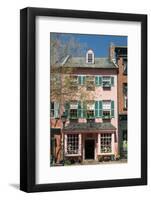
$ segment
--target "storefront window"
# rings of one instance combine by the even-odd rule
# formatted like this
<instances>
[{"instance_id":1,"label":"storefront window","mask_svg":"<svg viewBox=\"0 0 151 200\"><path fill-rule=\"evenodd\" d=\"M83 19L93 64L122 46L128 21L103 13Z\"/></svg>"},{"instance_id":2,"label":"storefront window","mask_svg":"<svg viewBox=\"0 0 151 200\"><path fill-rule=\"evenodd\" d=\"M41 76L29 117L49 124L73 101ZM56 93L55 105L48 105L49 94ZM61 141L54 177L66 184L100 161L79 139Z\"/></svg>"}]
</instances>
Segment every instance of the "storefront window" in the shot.
<instances>
[{"instance_id":1,"label":"storefront window","mask_svg":"<svg viewBox=\"0 0 151 200\"><path fill-rule=\"evenodd\" d=\"M79 135L77 134L68 134L67 137L67 154L78 154L79 152Z\"/></svg>"},{"instance_id":2,"label":"storefront window","mask_svg":"<svg viewBox=\"0 0 151 200\"><path fill-rule=\"evenodd\" d=\"M111 153L112 151L112 135L109 133L104 133L106 134L101 134L101 141L100 139L101 145L101 153Z\"/></svg>"}]
</instances>

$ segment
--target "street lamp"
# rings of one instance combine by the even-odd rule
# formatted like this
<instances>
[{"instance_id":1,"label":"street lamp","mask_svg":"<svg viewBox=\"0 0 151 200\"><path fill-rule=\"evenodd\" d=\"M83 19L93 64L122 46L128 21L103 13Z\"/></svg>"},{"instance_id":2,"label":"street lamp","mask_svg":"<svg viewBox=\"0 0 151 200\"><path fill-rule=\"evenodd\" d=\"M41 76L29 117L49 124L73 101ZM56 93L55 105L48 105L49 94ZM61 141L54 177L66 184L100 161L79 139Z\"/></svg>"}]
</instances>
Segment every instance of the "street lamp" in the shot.
<instances>
[{"instance_id":1,"label":"street lamp","mask_svg":"<svg viewBox=\"0 0 151 200\"><path fill-rule=\"evenodd\" d=\"M64 166L64 134L62 129L62 162ZM63 124L63 129L65 126L65 124L67 120L67 116L65 112L63 112L63 114L61 116L61 120Z\"/></svg>"}]
</instances>

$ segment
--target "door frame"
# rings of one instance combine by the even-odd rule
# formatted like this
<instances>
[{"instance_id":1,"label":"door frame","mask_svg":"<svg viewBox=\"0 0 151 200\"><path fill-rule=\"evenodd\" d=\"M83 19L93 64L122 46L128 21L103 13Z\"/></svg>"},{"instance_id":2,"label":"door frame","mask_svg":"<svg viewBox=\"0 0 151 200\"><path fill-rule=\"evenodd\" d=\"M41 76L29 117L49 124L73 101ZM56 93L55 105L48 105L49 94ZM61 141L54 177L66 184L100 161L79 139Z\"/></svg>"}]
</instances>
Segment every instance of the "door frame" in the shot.
<instances>
[{"instance_id":1,"label":"door frame","mask_svg":"<svg viewBox=\"0 0 151 200\"><path fill-rule=\"evenodd\" d=\"M89 160L89 159L85 159L85 141L88 140L93 140L94 142L94 159L90 159L91 160L96 160L96 138L95 137L89 138L91 137L85 137L83 141L83 160Z\"/></svg>"}]
</instances>

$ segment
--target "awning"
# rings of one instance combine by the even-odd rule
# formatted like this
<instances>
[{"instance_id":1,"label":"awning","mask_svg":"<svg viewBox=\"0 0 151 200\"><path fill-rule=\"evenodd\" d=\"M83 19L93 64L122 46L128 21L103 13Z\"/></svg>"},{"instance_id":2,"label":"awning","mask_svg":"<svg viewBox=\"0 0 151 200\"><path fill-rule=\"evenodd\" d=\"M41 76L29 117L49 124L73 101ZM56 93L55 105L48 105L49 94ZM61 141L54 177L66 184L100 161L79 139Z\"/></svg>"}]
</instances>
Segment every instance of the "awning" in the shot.
<instances>
[{"instance_id":1,"label":"awning","mask_svg":"<svg viewBox=\"0 0 151 200\"><path fill-rule=\"evenodd\" d=\"M83 133L96 133L108 131L115 131L116 129L111 123L107 122L103 123L71 123L64 127L63 132L66 133L70 133L74 132L74 133L78 132Z\"/></svg>"}]
</instances>

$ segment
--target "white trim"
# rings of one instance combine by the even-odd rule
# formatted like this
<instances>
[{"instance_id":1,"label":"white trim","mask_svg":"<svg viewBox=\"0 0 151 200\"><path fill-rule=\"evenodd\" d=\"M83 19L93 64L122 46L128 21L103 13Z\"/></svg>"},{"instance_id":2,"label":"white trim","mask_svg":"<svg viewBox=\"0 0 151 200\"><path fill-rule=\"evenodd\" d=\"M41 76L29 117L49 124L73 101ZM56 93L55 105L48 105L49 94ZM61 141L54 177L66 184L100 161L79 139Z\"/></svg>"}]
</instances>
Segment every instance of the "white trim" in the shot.
<instances>
[{"instance_id":1,"label":"white trim","mask_svg":"<svg viewBox=\"0 0 151 200\"><path fill-rule=\"evenodd\" d=\"M112 146L112 152L114 155L115 151L115 134L113 132L111 136L112 138L111 144Z\"/></svg>"},{"instance_id":2,"label":"white trim","mask_svg":"<svg viewBox=\"0 0 151 200\"><path fill-rule=\"evenodd\" d=\"M67 134L64 134L64 146L65 156L67 153Z\"/></svg>"},{"instance_id":3,"label":"white trim","mask_svg":"<svg viewBox=\"0 0 151 200\"><path fill-rule=\"evenodd\" d=\"M86 54L86 63L89 64L94 64L94 53L92 49L89 49ZM88 55L91 54L92 56L92 62L88 62Z\"/></svg>"},{"instance_id":4,"label":"white trim","mask_svg":"<svg viewBox=\"0 0 151 200\"><path fill-rule=\"evenodd\" d=\"M79 135L79 153L81 156L81 152L82 144L81 137L82 137L80 133Z\"/></svg>"},{"instance_id":5,"label":"white trim","mask_svg":"<svg viewBox=\"0 0 151 200\"><path fill-rule=\"evenodd\" d=\"M103 134L111 134L111 152L106 152L108 153L104 152L101 152L101 135L104 133L100 134L100 151L99 155L109 155L113 154L114 144L115 146L114 139L114 134L110 132L105 133Z\"/></svg>"},{"instance_id":6,"label":"white trim","mask_svg":"<svg viewBox=\"0 0 151 200\"><path fill-rule=\"evenodd\" d=\"M78 134L78 153L76 154L68 154L67 151L67 138L68 140L67 136L69 135L73 135L70 133L66 133L68 134L65 134L64 143L65 144L64 147L65 152L65 156L69 157L72 156L72 157L75 156L81 156L82 155L81 152L81 134L77 133L76 134L77 136ZM75 135L74 133L73 136L74 135Z\"/></svg>"},{"instance_id":7,"label":"white trim","mask_svg":"<svg viewBox=\"0 0 151 200\"><path fill-rule=\"evenodd\" d=\"M101 140L100 139L101 135L100 137L101 134L99 132L98 137L98 156L100 153L101 148L100 144Z\"/></svg>"}]
</instances>

